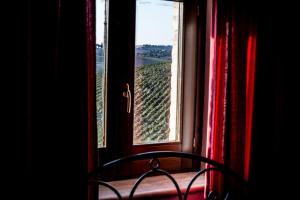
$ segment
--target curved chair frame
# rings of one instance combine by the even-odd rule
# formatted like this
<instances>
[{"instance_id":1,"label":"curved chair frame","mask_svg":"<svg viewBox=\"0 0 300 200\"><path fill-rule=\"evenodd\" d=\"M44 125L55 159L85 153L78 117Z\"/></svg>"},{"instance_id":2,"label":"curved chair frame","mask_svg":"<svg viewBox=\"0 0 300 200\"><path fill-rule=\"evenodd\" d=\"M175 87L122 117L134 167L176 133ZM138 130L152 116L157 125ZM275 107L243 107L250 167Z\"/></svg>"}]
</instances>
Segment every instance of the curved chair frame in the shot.
<instances>
[{"instance_id":1,"label":"curved chair frame","mask_svg":"<svg viewBox=\"0 0 300 200\"><path fill-rule=\"evenodd\" d=\"M144 173L138 177L130 192L129 196L129 200L133 199L135 191L140 184L145 178L150 176L154 174L160 174L165 176L170 179L176 188L177 194L179 200L187 200L190 190L193 184L198 177L206 172L215 171L221 172L222 174L235 177L237 180L244 188L247 184L240 175L229 169L224 165L222 164L202 156L196 154L179 152L171 151L154 151L152 152L142 153L120 158L106 163L99 168L93 172L89 174L89 183L92 184L101 185L108 188L115 193L118 199L122 200L123 198L115 187L106 182L99 180L98 175L101 171L107 168L134 161L141 160L150 160L149 164L150 170ZM165 158L167 157L186 158L208 164L212 167L205 168L198 171L190 181L184 194L183 195L178 184L171 174L164 170L160 169L160 163L159 158ZM218 194L215 192L210 192L207 199L218 199ZM230 193L228 192L225 196L224 200L230 199Z\"/></svg>"}]
</instances>

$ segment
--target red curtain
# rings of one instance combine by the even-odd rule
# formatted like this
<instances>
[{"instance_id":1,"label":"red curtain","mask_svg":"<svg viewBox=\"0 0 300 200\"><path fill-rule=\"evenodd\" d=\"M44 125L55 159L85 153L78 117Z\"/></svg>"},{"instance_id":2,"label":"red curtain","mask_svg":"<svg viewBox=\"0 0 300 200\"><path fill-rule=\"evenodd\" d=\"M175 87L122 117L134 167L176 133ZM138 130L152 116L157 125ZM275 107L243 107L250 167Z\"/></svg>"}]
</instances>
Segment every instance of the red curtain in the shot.
<instances>
[{"instance_id":1,"label":"red curtain","mask_svg":"<svg viewBox=\"0 0 300 200\"><path fill-rule=\"evenodd\" d=\"M95 90L96 72L95 74L96 69L95 40L95 1L86 0L86 41L87 56L86 54L87 61L86 61L88 72L88 92L87 97L88 95L88 173L90 173L96 169L97 165L97 139L96 132L95 109ZM97 199L97 187L94 185L88 185L88 200L93 200Z\"/></svg>"},{"instance_id":2,"label":"red curtain","mask_svg":"<svg viewBox=\"0 0 300 200\"><path fill-rule=\"evenodd\" d=\"M247 6L234 1L220 1L214 0L211 6L210 49L210 61L209 65L210 75L208 123L207 140L207 157L217 161L223 163L236 172L244 176L244 180L248 180L250 167L252 128L252 118L254 99L255 68L256 58L256 29L253 22L254 20L247 10ZM214 173L207 174L207 192L214 190L221 192L224 185L224 181L220 174Z\"/></svg>"}]
</instances>

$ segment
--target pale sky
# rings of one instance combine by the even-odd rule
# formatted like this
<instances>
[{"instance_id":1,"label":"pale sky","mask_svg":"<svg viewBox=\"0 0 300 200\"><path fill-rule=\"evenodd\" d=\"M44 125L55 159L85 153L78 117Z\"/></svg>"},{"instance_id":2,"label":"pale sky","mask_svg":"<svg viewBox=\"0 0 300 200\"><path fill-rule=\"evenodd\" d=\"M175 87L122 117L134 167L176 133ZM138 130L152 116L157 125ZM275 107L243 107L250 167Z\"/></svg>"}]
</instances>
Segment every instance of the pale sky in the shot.
<instances>
[{"instance_id":1,"label":"pale sky","mask_svg":"<svg viewBox=\"0 0 300 200\"><path fill-rule=\"evenodd\" d=\"M173 22L173 4L176 2L157 0L137 0L136 7L137 5L136 22L136 45L149 44L172 45L173 33L172 20ZM104 14L104 0L96 0L96 40L98 44L103 43L103 31L98 30L103 30Z\"/></svg>"},{"instance_id":2,"label":"pale sky","mask_svg":"<svg viewBox=\"0 0 300 200\"><path fill-rule=\"evenodd\" d=\"M96 0L96 42L97 44L101 44L103 41L103 36L104 24L103 26L104 20L104 0Z\"/></svg>"}]
</instances>

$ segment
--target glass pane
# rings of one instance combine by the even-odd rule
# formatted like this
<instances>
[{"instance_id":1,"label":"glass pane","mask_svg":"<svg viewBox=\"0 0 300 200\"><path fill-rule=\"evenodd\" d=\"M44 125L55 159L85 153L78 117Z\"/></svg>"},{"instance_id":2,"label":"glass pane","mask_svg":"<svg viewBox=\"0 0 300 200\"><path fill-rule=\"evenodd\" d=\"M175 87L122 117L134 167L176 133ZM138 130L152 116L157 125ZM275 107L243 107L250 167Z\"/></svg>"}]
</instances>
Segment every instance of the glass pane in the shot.
<instances>
[{"instance_id":1,"label":"glass pane","mask_svg":"<svg viewBox=\"0 0 300 200\"><path fill-rule=\"evenodd\" d=\"M161 0L136 0L136 31L135 80L134 103L134 127L133 144L146 144L166 142L174 142L179 141L180 107L181 75L181 51L182 9L182 3L178 2L165 1Z\"/></svg>"},{"instance_id":2,"label":"glass pane","mask_svg":"<svg viewBox=\"0 0 300 200\"><path fill-rule=\"evenodd\" d=\"M108 26L107 21L108 17L107 16L108 12L107 11L107 4L106 0L96 0L96 110L97 124L98 146L100 148L106 146L106 130L105 126L106 126L105 120L106 116L106 103L105 105L106 99L106 75L107 69L106 65L107 45L107 30Z\"/></svg>"}]
</instances>

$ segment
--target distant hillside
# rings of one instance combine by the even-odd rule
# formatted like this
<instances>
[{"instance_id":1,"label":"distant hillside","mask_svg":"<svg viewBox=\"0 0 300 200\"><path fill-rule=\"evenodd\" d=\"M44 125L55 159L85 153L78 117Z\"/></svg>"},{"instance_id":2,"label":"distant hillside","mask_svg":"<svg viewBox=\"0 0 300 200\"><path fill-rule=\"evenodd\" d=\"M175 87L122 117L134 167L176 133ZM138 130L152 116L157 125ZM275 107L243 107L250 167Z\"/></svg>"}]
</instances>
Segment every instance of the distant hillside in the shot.
<instances>
[{"instance_id":1,"label":"distant hillside","mask_svg":"<svg viewBox=\"0 0 300 200\"><path fill-rule=\"evenodd\" d=\"M170 45L137 45L136 48L136 55L138 56L147 57L158 58L167 60L171 60L172 46Z\"/></svg>"},{"instance_id":2,"label":"distant hillside","mask_svg":"<svg viewBox=\"0 0 300 200\"><path fill-rule=\"evenodd\" d=\"M137 45L135 51L136 51L136 55L135 66L141 66L147 64L152 64L164 62L169 61L171 61L172 55L172 46L170 45L151 45L145 44L147 45ZM96 44L96 59L97 71L101 70L103 69L104 55L104 49L102 44Z\"/></svg>"},{"instance_id":3,"label":"distant hillside","mask_svg":"<svg viewBox=\"0 0 300 200\"><path fill-rule=\"evenodd\" d=\"M145 44L147 45L137 45L136 48L136 55L135 66L137 66L137 67L149 64L161 63L162 62L171 61L172 51L172 46L170 45L149 45Z\"/></svg>"}]
</instances>

